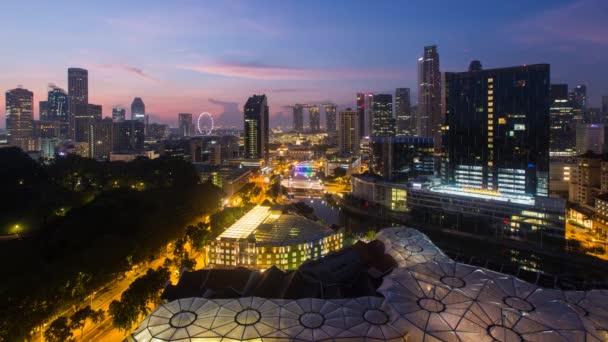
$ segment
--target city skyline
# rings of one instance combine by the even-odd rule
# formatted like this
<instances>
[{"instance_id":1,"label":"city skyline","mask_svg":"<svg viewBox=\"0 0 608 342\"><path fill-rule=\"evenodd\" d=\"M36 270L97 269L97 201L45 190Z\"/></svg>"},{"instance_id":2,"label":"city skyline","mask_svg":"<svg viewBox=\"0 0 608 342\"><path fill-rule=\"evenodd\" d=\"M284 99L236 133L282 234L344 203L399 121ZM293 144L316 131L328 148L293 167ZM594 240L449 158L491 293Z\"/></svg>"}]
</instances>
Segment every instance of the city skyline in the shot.
<instances>
[{"instance_id":1,"label":"city skyline","mask_svg":"<svg viewBox=\"0 0 608 342\"><path fill-rule=\"evenodd\" d=\"M601 24L601 14L608 5L598 0L574 1L541 1L527 5L524 15L518 3L490 4L475 2L464 7L449 3L429 11L426 4L407 4L381 3L363 11L357 11L364 3L351 2L291 4L268 2L263 6L243 2L207 3L184 2L179 5L106 2L99 4L36 3L33 7L12 3L0 16L20 54L6 54L0 58L3 77L0 84L5 91L20 85L34 93L34 114L38 117L38 103L45 100L47 84L54 83L67 90L67 67L77 67L89 70L90 103L102 104L106 117L115 105L128 106L134 97L142 97L153 122L167 122L176 125L177 113L210 111L220 124L240 126L243 105L251 93L267 93L271 110L271 126L291 127L291 110L285 106L297 103L334 102L341 107L354 106L356 92L392 93L398 87L411 87L413 103L417 97L416 70L421 46L437 44L441 55L441 71L465 71L471 60L480 60L485 68L524 64L547 63L552 64L552 83L586 84L589 92L589 107L597 107L608 90L602 81L607 75L602 63L608 49L605 29ZM53 27L55 36L67 38L45 41L37 38L43 27ZM391 53L373 53L395 39L402 40L405 44L391 45ZM57 14L79 13L68 26ZM471 19L475 17L475 25L461 25ZM77 33L70 30L74 25L82 28ZM79 43L75 50L70 44L77 39ZM35 53L33 49L49 51L45 54ZM428 25L428 21L435 18L438 24ZM370 25L360 25L364 16ZM309 17L318 17L316 21L301 20ZM458 34L449 28L458 25ZM375 39L381 31L385 39ZM406 13L412 20L401 20ZM34 19L22 25L24 18ZM369 48L360 49L363 41Z\"/></svg>"}]
</instances>

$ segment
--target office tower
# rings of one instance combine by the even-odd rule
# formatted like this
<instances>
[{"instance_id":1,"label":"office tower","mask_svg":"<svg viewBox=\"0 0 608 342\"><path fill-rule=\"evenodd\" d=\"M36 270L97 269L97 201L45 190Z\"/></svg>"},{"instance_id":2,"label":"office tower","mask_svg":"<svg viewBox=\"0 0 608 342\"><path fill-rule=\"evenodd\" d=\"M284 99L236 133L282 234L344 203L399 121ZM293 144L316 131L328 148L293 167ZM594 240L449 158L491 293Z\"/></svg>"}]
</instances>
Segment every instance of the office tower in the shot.
<instances>
[{"instance_id":1,"label":"office tower","mask_svg":"<svg viewBox=\"0 0 608 342\"><path fill-rule=\"evenodd\" d=\"M359 114L359 126L360 136L363 137L365 136L365 97L366 97L364 93L357 93L356 98L356 108Z\"/></svg>"},{"instance_id":2,"label":"office tower","mask_svg":"<svg viewBox=\"0 0 608 342\"><path fill-rule=\"evenodd\" d=\"M361 137L360 130L360 122L359 117L360 113L359 109L353 110L347 108L346 110L339 112L338 135L340 154L357 154L360 149L360 141Z\"/></svg>"},{"instance_id":3,"label":"office tower","mask_svg":"<svg viewBox=\"0 0 608 342\"><path fill-rule=\"evenodd\" d=\"M437 51L437 47L434 45L424 47L424 56L419 58L418 83L418 103L417 126L417 135L423 137L430 137L434 138L436 152L440 151L441 147L441 126L444 120L441 107L441 77L439 61L439 55Z\"/></svg>"},{"instance_id":4,"label":"office tower","mask_svg":"<svg viewBox=\"0 0 608 342\"><path fill-rule=\"evenodd\" d=\"M373 110L374 94L370 93L366 93L368 94L365 94L364 103L365 108L364 109L364 136L371 136L372 134L372 126Z\"/></svg>"},{"instance_id":5,"label":"office tower","mask_svg":"<svg viewBox=\"0 0 608 342\"><path fill-rule=\"evenodd\" d=\"M584 123L591 124L607 123L606 122L606 118L603 114L602 116L601 108L588 107L585 109L584 116Z\"/></svg>"},{"instance_id":6,"label":"office tower","mask_svg":"<svg viewBox=\"0 0 608 342\"><path fill-rule=\"evenodd\" d=\"M244 107L244 135L245 159L266 159L268 154L269 118L269 108L266 95L263 94L250 96Z\"/></svg>"},{"instance_id":7,"label":"office tower","mask_svg":"<svg viewBox=\"0 0 608 342\"><path fill-rule=\"evenodd\" d=\"M192 114L190 113L179 113L178 116L178 121L179 135L181 138L193 136L193 127Z\"/></svg>"},{"instance_id":8,"label":"office tower","mask_svg":"<svg viewBox=\"0 0 608 342\"><path fill-rule=\"evenodd\" d=\"M607 132L608 126L604 124L578 124L576 128L576 154L582 154L591 151L597 154L601 154L608 151L605 145L607 141L608 136Z\"/></svg>"},{"instance_id":9,"label":"office tower","mask_svg":"<svg viewBox=\"0 0 608 342\"><path fill-rule=\"evenodd\" d=\"M113 151L119 151L138 150L144 148L144 123L137 120L125 120L121 122L115 122L113 126L113 132L112 136L113 140Z\"/></svg>"},{"instance_id":10,"label":"office tower","mask_svg":"<svg viewBox=\"0 0 608 342\"><path fill-rule=\"evenodd\" d=\"M44 121L49 121L48 110L48 101L39 101L39 120Z\"/></svg>"},{"instance_id":11,"label":"office tower","mask_svg":"<svg viewBox=\"0 0 608 342\"><path fill-rule=\"evenodd\" d=\"M61 133L62 123L57 121L33 121L33 134L34 138L57 138L61 137Z\"/></svg>"},{"instance_id":12,"label":"office tower","mask_svg":"<svg viewBox=\"0 0 608 342\"><path fill-rule=\"evenodd\" d=\"M608 115L608 96L602 96L602 114L607 115Z\"/></svg>"},{"instance_id":13,"label":"office tower","mask_svg":"<svg viewBox=\"0 0 608 342\"><path fill-rule=\"evenodd\" d=\"M574 113L568 97L568 84L552 84L550 90L551 101L550 105L550 152L556 155L573 152L576 144L576 126L574 120Z\"/></svg>"},{"instance_id":14,"label":"office tower","mask_svg":"<svg viewBox=\"0 0 608 342\"><path fill-rule=\"evenodd\" d=\"M446 150L442 174L446 183L464 188L483 189L511 195L526 194L544 196L548 195L549 147L550 67L548 63L504 68L465 72L449 72L445 74L446 114L447 129L445 135Z\"/></svg>"},{"instance_id":15,"label":"office tower","mask_svg":"<svg viewBox=\"0 0 608 342\"><path fill-rule=\"evenodd\" d=\"M337 109L335 105L326 105L324 106L326 117L326 130L329 134L336 131L336 113Z\"/></svg>"},{"instance_id":16,"label":"office tower","mask_svg":"<svg viewBox=\"0 0 608 342\"><path fill-rule=\"evenodd\" d=\"M149 137L157 141L166 140L169 134L169 129L168 125L164 124L152 123L151 125L150 123L147 133L147 137Z\"/></svg>"},{"instance_id":17,"label":"office tower","mask_svg":"<svg viewBox=\"0 0 608 342\"><path fill-rule=\"evenodd\" d=\"M396 129L396 136L416 136L416 126L415 117L411 116L410 88L397 88L395 92L395 107Z\"/></svg>"},{"instance_id":18,"label":"office tower","mask_svg":"<svg viewBox=\"0 0 608 342\"><path fill-rule=\"evenodd\" d=\"M146 112L145 109L145 105L143 101L140 97L135 97L131 105L131 120L137 120L142 122L142 124L145 120L145 116Z\"/></svg>"},{"instance_id":19,"label":"office tower","mask_svg":"<svg viewBox=\"0 0 608 342\"><path fill-rule=\"evenodd\" d=\"M574 108L582 109L584 110L587 106L587 90L586 85L578 85L571 91L570 95L570 99Z\"/></svg>"},{"instance_id":20,"label":"office tower","mask_svg":"<svg viewBox=\"0 0 608 342\"><path fill-rule=\"evenodd\" d=\"M96 120L101 120L102 118L102 109L103 109L102 105L90 104L89 102L88 107L89 118Z\"/></svg>"},{"instance_id":21,"label":"office tower","mask_svg":"<svg viewBox=\"0 0 608 342\"><path fill-rule=\"evenodd\" d=\"M9 144L20 148L25 151L34 150L33 141L33 92L21 87L6 91L5 96L5 105L7 138Z\"/></svg>"},{"instance_id":22,"label":"office tower","mask_svg":"<svg viewBox=\"0 0 608 342\"><path fill-rule=\"evenodd\" d=\"M68 71L68 118L70 126L70 135L73 140L79 142L86 142L89 140L86 137L88 130L89 121L88 108L88 71L80 68L69 68Z\"/></svg>"},{"instance_id":23,"label":"office tower","mask_svg":"<svg viewBox=\"0 0 608 342\"><path fill-rule=\"evenodd\" d=\"M292 107L293 111L293 130L297 132L303 132L304 130L304 115L303 106L300 104L296 104Z\"/></svg>"},{"instance_id":24,"label":"office tower","mask_svg":"<svg viewBox=\"0 0 608 342\"><path fill-rule=\"evenodd\" d=\"M320 106L316 105L314 105L309 107L309 124L311 132L319 132L320 130Z\"/></svg>"},{"instance_id":25,"label":"office tower","mask_svg":"<svg viewBox=\"0 0 608 342\"><path fill-rule=\"evenodd\" d=\"M89 128L89 132L88 136L89 140L89 157L99 160L110 160L110 155L113 149L113 122L111 118L107 118L105 119L93 119Z\"/></svg>"},{"instance_id":26,"label":"office tower","mask_svg":"<svg viewBox=\"0 0 608 342\"><path fill-rule=\"evenodd\" d=\"M126 118L126 109L118 106L112 109L112 120L115 122L120 122L125 120Z\"/></svg>"},{"instance_id":27,"label":"office tower","mask_svg":"<svg viewBox=\"0 0 608 342\"><path fill-rule=\"evenodd\" d=\"M63 123L69 123L69 113L68 109L69 105L68 94L62 89L52 84L49 84L48 98L47 102L48 110L48 120L53 121L59 121Z\"/></svg>"},{"instance_id":28,"label":"office tower","mask_svg":"<svg viewBox=\"0 0 608 342\"><path fill-rule=\"evenodd\" d=\"M373 97L372 128L372 136L395 136L395 121L393 117L392 96L391 94L375 94Z\"/></svg>"},{"instance_id":29,"label":"office tower","mask_svg":"<svg viewBox=\"0 0 608 342\"><path fill-rule=\"evenodd\" d=\"M411 137L372 137L371 142L371 151L372 153L370 166L375 175L379 175L386 179L394 181L404 181L411 180L419 176L433 176L435 169L434 144L433 138L423 137Z\"/></svg>"}]
</instances>

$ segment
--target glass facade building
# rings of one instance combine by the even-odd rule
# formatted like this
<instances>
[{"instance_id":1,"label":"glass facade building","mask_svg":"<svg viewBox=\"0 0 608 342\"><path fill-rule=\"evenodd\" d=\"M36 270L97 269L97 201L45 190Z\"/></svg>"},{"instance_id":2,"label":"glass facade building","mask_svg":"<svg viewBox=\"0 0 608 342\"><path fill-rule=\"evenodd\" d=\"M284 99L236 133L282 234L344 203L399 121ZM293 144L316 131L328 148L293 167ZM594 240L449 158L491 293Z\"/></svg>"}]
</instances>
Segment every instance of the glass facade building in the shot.
<instances>
[{"instance_id":1,"label":"glass facade building","mask_svg":"<svg viewBox=\"0 0 608 342\"><path fill-rule=\"evenodd\" d=\"M244 134L245 156L246 159L263 159L267 158L268 152L269 122L269 108L266 95L252 95L247 101L244 107Z\"/></svg>"},{"instance_id":2,"label":"glass facade building","mask_svg":"<svg viewBox=\"0 0 608 342\"><path fill-rule=\"evenodd\" d=\"M515 67L464 72L446 72L445 77L446 113L445 150L442 174L445 183L465 188L496 191L503 194L544 196L548 196L549 154L550 128L549 121L550 95L550 69L547 63Z\"/></svg>"},{"instance_id":3,"label":"glass facade building","mask_svg":"<svg viewBox=\"0 0 608 342\"><path fill-rule=\"evenodd\" d=\"M396 128L396 136L416 136L416 125L415 116L413 116L411 111L410 90L409 88L397 88L395 92L395 106Z\"/></svg>"},{"instance_id":4,"label":"glass facade building","mask_svg":"<svg viewBox=\"0 0 608 342\"><path fill-rule=\"evenodd\" d=\"M372 162L374 173L381 176L386 179L398 181L407 180L424 175L433 175L435 167L434 148L434 139L422 137L373 137L371 141L372 149Z\"/></svg>"},{"instance_id":5,"label":"glass facade building","mask_svg":"<svg viewBox=\"0 0 608 342\"><path fill-rule=\"evenodd\" d=\"M558 156L568 154L574 154L576 142L576 126L574 118L574 112L571 104L568 98L568 84L552 84L550 92L551 99L550 106L550 154Z\"/></svg>"},{"instance_id":6,"label":"glass facade building","mask_svg":"<svg viewBox=\"0 0 608 342\"><path fill-rule=\"evenodd\" d=\"M393 117L393 110L392 95L388 94L375 94L373 98L372 125L372 136L379 137L389 137L395 135L395 121Z\"/></svg>"}]
</instances>

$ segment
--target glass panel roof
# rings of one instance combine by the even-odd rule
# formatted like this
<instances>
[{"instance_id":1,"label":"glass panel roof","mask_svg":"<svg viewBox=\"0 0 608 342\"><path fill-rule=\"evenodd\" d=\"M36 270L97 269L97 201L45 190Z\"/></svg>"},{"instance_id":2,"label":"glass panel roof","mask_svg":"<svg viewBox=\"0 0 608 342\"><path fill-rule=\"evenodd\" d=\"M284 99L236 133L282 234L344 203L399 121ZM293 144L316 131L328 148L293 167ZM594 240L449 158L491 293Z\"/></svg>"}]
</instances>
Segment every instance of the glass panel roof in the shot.
<instances>
[{"instance_id":1,"label":"glass panel roof","mask_svg":"<svg viewBox=\"0 0 608 342\"><path fill-rule=\"evenodd\" d=\"M510 275L452 261L423 234L412 228L394 227L385 229L377 234L377 239L383 242L387 253L397 260L399 267L385 277L379 291L384 297L362 297L350 299L325 300L312 298L292 300L249 297L237 299L213 299L193 298L181 299L159 306L144 320L129 338L134 341L222 341L239 340L262 341L360 341L364 340L405 341L608 341L608 290L566 291L541 288Z\"/></svg>"}]
</instances>

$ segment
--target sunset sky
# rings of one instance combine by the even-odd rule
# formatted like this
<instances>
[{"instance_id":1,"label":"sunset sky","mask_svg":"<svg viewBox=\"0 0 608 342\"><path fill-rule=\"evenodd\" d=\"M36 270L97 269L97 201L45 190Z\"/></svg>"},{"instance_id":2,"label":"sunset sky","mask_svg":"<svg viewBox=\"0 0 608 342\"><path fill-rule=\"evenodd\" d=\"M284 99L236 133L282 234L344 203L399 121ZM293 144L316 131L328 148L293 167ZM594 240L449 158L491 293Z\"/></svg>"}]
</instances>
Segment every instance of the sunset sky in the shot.
<instances>
[{"instance_id":1,"label":"sunset sky","mask_svg":"<svg viewBox=\"0 0 608 342\"><path fill-rule=\"evenodd\" d=\"M174 123L179 112L211 112L222 125L241 125L241 107L251 93L268 94L273 125L292 125L289 104L328 101L344 106L353 106L356 91L393 92L395 87L410 87L416 93L417 60L425 45L438 44L442 71L464 71L472 59L479 59L485 68L538 63L551 63L552 83L587 84L591 106L599 106L601 95L608 95L608 0L538 1L408 1L404 0L242 1L81 1L48 1L4 1L0 15L4 42L0 56L0 85L4 91L20 85L34 92L35 103L46 98L46 86L50 83L67 88L67 67L82 67L89 70L90 103L103 104L104 115L109 115L113 105L129 106L134 96L142 97L154 122Z\"/></svg>"}]
</instances>

